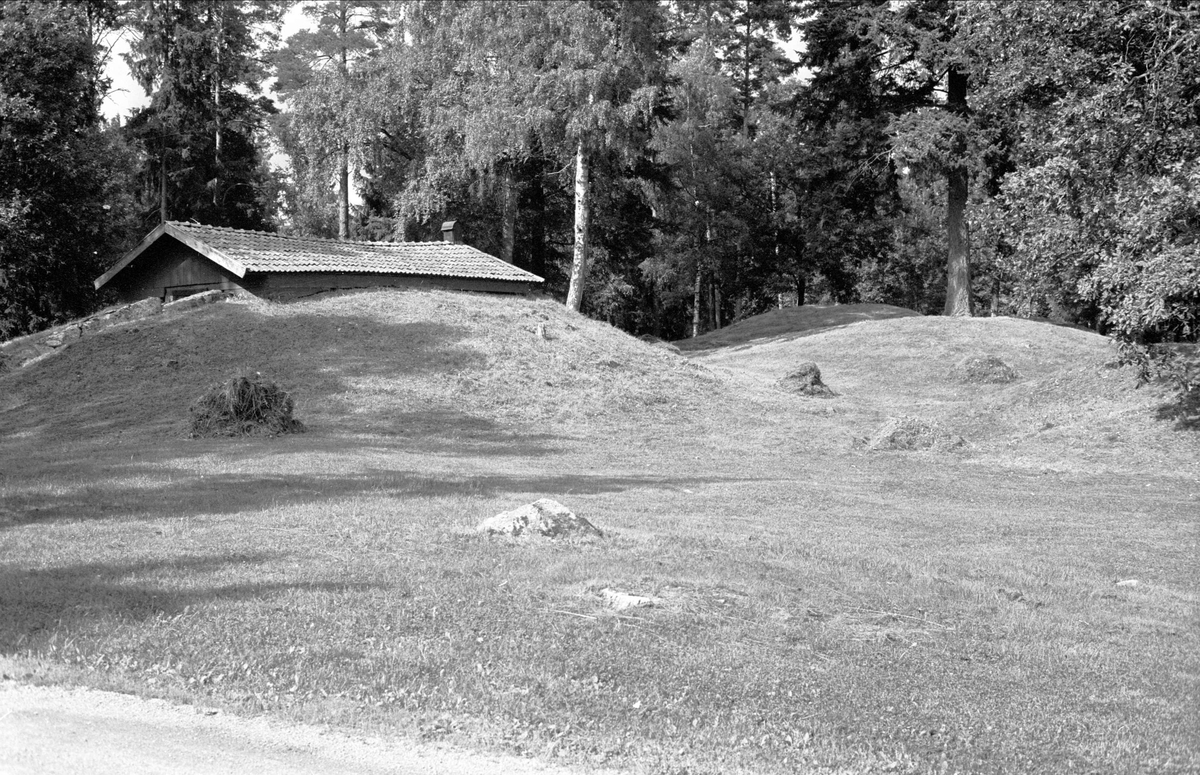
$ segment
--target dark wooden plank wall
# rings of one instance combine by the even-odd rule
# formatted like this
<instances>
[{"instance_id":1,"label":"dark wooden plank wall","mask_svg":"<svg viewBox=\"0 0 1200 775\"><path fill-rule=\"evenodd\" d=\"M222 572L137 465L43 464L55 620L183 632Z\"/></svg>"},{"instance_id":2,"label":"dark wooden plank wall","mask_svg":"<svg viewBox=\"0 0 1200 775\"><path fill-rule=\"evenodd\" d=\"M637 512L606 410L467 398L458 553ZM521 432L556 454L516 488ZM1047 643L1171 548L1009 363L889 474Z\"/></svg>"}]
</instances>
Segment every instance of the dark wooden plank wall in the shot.
<instances>
[{"instance_id":1,"label":"dark wooden plank wall","mask_svg":"<svg viewBox=\"0 0 1200 775\"><path fill-rule=\"evenodd\" d=\"M156 297L167 301L197 292L210 289L237 290L243 285L236 276L179 242L165 238L158 241L113 279L113 283L122 302L128 303L150 297Z\"/></svg>"},{"instance_id":2,"label":"dark wooden plank wall","mask_svg":"<svg viewBox=\"0 0 1200 775\"><path fill-rule=\"evenodd\" d=\"M530 283L445 277L374 274L306 273L273 273L260 275L248 274L241 284L249 291L261 297L282 301L299 298L333 290L346 290L379 287L406 288L437 288L478 292L523 294L530 290Z\"/></svg>"}]
</instances>

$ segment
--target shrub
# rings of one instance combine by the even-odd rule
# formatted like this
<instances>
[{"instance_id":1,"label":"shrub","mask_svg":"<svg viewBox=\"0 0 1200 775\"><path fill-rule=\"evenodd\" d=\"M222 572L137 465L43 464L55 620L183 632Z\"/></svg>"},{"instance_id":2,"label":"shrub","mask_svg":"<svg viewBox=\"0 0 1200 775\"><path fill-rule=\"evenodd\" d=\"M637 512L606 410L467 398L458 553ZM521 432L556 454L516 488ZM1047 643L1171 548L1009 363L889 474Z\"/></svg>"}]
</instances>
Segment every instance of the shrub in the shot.
<instances>
[{"instance_id":1,"label":"shrub","mask_svg":"<svg viewBox=\"0 0 1200 775\"><path fill-rule=\"evenodd\" d=\"M293 417L294 402L290 395L273 382L266 379L258 372L239 374L213 387L192 405L190 431L191 438L251 435L272 435L304 432L305 426Z\"/></svg>"}]
</instances>

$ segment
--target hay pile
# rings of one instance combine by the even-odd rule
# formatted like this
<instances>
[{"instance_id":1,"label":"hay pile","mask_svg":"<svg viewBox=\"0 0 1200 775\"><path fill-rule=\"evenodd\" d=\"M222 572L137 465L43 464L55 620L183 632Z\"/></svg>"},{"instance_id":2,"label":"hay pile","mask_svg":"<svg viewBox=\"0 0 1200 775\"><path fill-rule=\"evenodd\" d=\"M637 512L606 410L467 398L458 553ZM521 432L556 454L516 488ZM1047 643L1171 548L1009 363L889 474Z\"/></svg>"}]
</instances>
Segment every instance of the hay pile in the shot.
<instances>
[{"instance_id":1,"label":"hay pile","mask_svg":"<svg viewBox=\"0 0 1200 775\"><path fill-rule=\"evenodd\" d=\"M777 383L780 388L802 395L813 397L829 398L835 395L831 389L823 383L819 368L815 362L804 362L799 365L797 369L780 379Z\"/></svg>"},{"instance_id":2,"label":"hay pile","mask_svg":"<svg viewBox=\"0 0 1200 775\"><path fill-rule=\"evenodd\" d=\"M1017 370L996 356L971 355L958 362L952 371L952 377L961 382L999 384L1012 382L1019 378Z\"/></svg>"},{"instance_id":3,"label":"hay pile","mask_svg":"<svg viewBox=\"0 0 1200 775\"><path fill-rule=\"evenodd\" d=\"M273 382L265 379L260 373L239 374L213 387L191 406L190 434L192 438L227 437L249 435L274 435L305 432L305 426L293 417L294 403L290 395Z\"/></svg>"},{"instance_id":4,"label":"hay pile","mask_svg":"<svg viewBox=\"0 0 1200 775\"><path fill-rule=\"evenodd\" d=\"M935 422L928 421L913 417L891 417L874 434L864 439L856 439L854 446L872 451L910 451L927 450L946 452L963 447L965 443L961 437L948 432Z\"/></svg>"}]
</instances>

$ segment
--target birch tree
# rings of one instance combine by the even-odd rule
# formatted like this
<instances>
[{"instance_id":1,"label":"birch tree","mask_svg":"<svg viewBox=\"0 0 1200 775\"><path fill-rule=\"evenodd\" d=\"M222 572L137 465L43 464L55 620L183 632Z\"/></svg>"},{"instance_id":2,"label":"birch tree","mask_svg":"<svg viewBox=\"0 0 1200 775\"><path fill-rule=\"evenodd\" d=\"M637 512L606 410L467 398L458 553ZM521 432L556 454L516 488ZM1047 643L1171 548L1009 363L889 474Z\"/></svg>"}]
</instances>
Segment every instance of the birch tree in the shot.
<instances>
[{"instance_id":1,"label":"birch tree","mask_svg":"<svg viewBox=\"0 0 1200 775\"><path fill-rule=\"evenodd\" d=\"M500 186L505 234L510 233L515 212L512 187L515 170L531 159L544 158L560 170L573 170L574 211L573 250L566 304L573 309L580 309L588 274L593 169L597 157L633 159L645 135L657 83L659 11L657 4L625 0L616 3L494 2L424 4L410 18L417 28L409 35L413 43L402 66L408 68L421 128L424 164L399 198L398 210L409 217L424 217L443 208L453 187L474 176Z\"/></svg>"}]
</instances>

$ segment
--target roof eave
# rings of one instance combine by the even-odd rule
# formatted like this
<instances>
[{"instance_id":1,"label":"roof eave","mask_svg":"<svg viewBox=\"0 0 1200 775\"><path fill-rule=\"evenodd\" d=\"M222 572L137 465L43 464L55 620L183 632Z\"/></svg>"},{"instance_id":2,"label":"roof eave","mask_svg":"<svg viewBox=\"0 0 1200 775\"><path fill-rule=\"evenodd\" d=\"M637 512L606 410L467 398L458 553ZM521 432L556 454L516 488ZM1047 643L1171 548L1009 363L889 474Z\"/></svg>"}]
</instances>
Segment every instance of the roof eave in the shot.
<instances>
[{"instance_id":1,"label":"roof eave","mask_svg":"<svg viewBox=\"0 0 1200 775\"><path fill-rule=\"evenodd\" d=\"M201 240L196 239L168 222L159 225L133 249L127 253L109 270L94 281L94 287L98 291L166 233L232 273L239 278L243 278L247 270L241 262L227 256Z\"/></svg>"}]
</instances>

